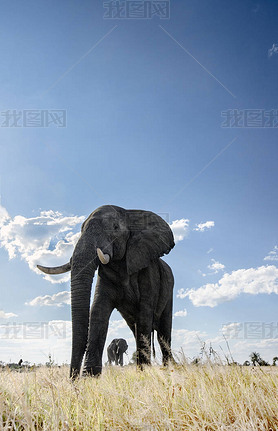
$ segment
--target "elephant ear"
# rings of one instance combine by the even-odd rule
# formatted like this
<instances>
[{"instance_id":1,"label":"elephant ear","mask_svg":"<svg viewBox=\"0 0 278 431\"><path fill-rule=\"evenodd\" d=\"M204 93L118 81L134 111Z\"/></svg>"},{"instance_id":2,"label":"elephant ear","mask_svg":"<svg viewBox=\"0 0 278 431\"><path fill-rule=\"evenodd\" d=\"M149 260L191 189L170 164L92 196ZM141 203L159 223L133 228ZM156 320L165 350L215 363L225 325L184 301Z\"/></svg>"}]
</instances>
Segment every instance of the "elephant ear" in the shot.
<instances>
[{"instance_id":1,"label":"elephant ear","mask_svg":"<svg viewBox=\"0 0 278 431\"><path fill-rule=\"evenodd\" d=\"M130 232L130 236L127 244L126 257L127 271L129 275L134 273L148 266L150 262L166 254L168 254L175 244L172 231L168 224L159 216L152 212L140 210L127 210L128 218L128 224Z\"/></svg>"}]
</instances>

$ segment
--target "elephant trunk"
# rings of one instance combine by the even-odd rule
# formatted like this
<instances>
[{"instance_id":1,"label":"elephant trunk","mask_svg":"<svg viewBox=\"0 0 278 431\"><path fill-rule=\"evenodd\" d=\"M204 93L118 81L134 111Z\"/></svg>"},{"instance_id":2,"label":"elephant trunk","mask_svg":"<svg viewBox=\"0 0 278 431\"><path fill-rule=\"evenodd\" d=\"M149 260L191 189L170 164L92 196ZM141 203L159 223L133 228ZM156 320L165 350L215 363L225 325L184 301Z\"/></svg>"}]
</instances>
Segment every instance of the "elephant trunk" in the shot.
<instances>
[{"instance_id":1,"label":"elephant trunk","mask_svg":"<svg viewBox=\"0 0 278 431\"><path fill-rule=\"evenodd\" d=\"M71 301L72 323L72 353L70 375L73 379L79 375L83 357L86 349L87 340L88 336L89 314L91 287L93 276L93 274L86 282L84 279L82 283L71 283Z\"/></svg>"},{"instance_id":2,"label":"elephant trunk","mask_svg":"<svg viewBox=\"0 0 278 431\"><path fill-rule=\"evenodd\" d=\"M96 253L96 247L92 247L90 250L86 249L84 237L83 239L82 235L75 249L72 259L71 286L71 302L72 324L72 353L70 373L70 377L75 378L79 375L83 357L85 352L88 338L89 318L90 302L92 281L99 262Z\"/></svg>"}]
</instances>

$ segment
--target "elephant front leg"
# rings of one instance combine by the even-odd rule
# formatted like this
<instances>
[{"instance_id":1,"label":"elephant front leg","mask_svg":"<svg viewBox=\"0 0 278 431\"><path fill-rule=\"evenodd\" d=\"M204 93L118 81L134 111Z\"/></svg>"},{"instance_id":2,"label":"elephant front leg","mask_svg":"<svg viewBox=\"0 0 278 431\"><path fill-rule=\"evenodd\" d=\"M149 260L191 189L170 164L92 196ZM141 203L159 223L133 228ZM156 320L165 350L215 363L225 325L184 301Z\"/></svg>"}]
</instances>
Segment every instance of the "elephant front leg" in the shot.
<instances>
[{"instance_id":1,"label":"elephant front leg","mask_svg":"<svg viewBox=\"0 0 278 431\"><path fill-rule=\"evenodd\" d=\"M123 354L124 353L120 352L119 357L119 365L122 366L123 366Z\"/></svg>"},{"instance_id":2,"label":"elephant front leg","mask_svg":"<svg viewBox=\"0 0 278 431\"><path fill-rule=\"evenodd\" d=\"M110 316L114 307L110 304L106 302L99 300L94 300L91 310L89 328L89 333L84 365L83 371L83 375L92 375L96 376L101 374L102 368L102 357L107 334L109 321Z\"/></svg>"}]
</instances>

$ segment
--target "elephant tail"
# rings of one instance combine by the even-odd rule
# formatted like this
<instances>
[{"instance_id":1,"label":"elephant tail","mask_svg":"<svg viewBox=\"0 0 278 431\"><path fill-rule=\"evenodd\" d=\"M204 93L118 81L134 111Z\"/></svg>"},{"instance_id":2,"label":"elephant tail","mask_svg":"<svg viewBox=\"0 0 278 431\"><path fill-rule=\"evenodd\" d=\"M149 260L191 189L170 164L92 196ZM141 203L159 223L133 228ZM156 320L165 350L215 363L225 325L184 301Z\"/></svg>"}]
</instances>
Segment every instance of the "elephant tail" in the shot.
<instances>
[{"instance_id":1,"label":"elephant tail","mask_svg":"<svg viewBox=\"0 0 278 431\"><path fill-rule=\"evenodd\" d=\"M154 359L156 356L156 354L154 344L154 330L152 330L151 337L152 351Z\"/></svg>"}]
</instances>

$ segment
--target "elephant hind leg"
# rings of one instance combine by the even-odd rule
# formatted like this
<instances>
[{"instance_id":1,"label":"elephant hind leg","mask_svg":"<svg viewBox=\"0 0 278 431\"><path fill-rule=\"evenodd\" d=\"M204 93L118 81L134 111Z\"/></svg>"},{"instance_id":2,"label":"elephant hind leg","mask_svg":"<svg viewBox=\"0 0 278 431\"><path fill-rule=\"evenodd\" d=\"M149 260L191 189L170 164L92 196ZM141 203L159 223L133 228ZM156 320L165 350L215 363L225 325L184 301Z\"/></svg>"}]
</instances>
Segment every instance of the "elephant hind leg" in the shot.
<instances>
[{"instance_id":1,"label":"elephant hind leg","mask_svg":"<svg viewBox=\"0 0 278 431\"><path fill-rule=\"evenodd\" d=\"M165 366L173 359L171 351L171 340L168 338L158 333L157 338L158 336L158 342L159 342L162 353L162 357L163 365Z\"/></svg>"},{"instance_id":2,"label":"elephant hind leg","mask_svg":"<svg viewBox=\"0 0 278 431\"><path fill-rule=\"evenodd\" d=\"M142 330L137 336L137 365L142 368L143 365L150 365L151 363L151 333L143 332Z\"/></svg>"},{"instance_id":3,"label":"elephant hind leg","mask_svg":"<svg viewBox=\"0 0 278 431\"><path fill-rule=\"evenodd\" d=\"M172 320L172 298L170 298L160 318L157 332L157 336L159 344L161 349L162 355L163 365L167 365L173 358L171 350L171 342Z\"/></svg>"}]
</instances>

